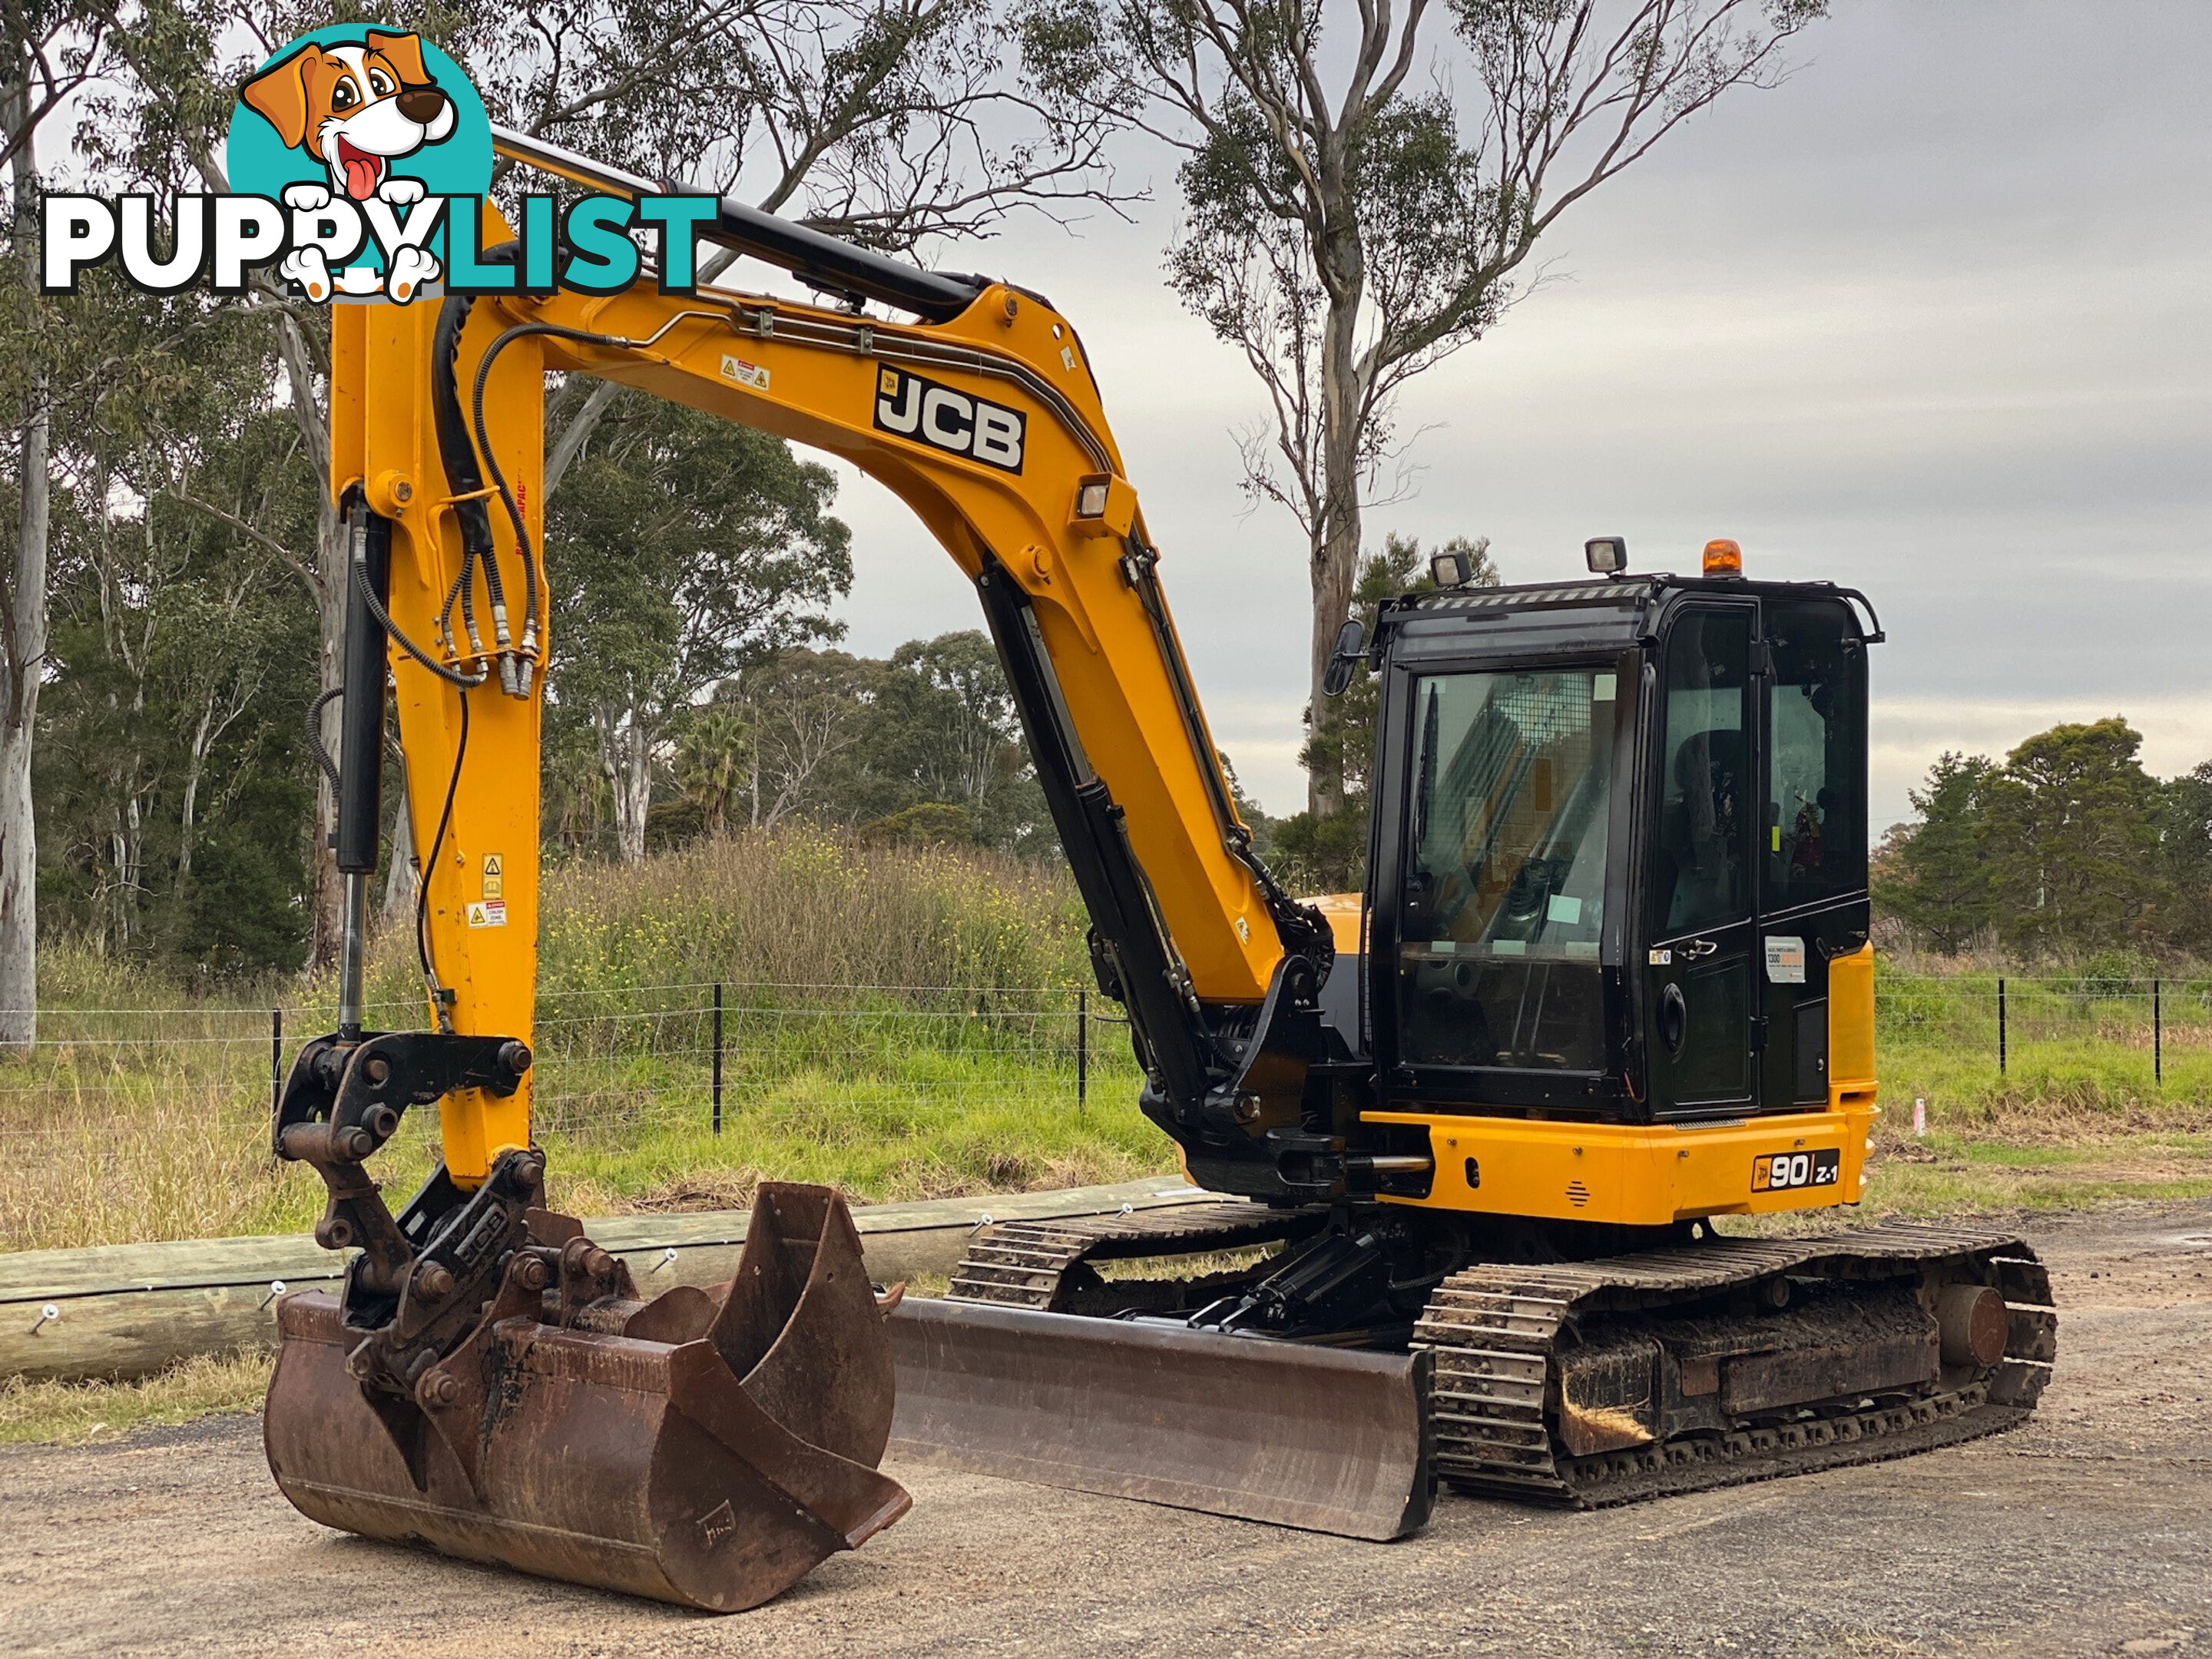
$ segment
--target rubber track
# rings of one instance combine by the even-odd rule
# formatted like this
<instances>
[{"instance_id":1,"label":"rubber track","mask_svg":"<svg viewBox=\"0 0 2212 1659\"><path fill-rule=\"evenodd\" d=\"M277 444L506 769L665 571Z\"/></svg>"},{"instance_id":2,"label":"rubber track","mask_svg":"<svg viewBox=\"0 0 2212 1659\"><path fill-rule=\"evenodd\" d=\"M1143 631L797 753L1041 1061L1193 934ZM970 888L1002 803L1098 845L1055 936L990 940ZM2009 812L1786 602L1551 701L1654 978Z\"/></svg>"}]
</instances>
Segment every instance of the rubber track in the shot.
<instances>
[{"instance_id":1,"label":"rubber track","mask_svg":"<svg viewBox=\"0 0 2212 1659\"><path fill-rule=\"evenodd\" d=\"M1011 1221L981 1228L952 1274L948 1299L1046 1311L1061 1311L1069 1270L1082 1261L1226 1249L1274 1241L1301 1229L1302 1217L1238 1199L1100 1217Z\"/></svg>"},{"instance_id":2,"label":"rubber track","mask_svg":"<svg viewBox=\"0 0 2212 1659\"><path fill-rule=\"evenodd\" d=\"M1594 1507L1893 1457L2001 1431L2027 1418L2046 1382L2057 1346L2047 1272L2018 1238L1973 1231L1894 1224L1811 1240L1725 1240L1586 1262L1534 1267L1482 1266L1451 1276L1431 1295L1413 1340L1436 1353L1434 1413L1439 1473L1455 1485L1480 1492ZM1996 1285L2010 1308L2006 1357L1984 1377L1966 1389L1831 1418L1699 1437L1577 1459L1559 1449L1549 1422L1552 1367L1563 1329L1593 1315L1654 1311L1784 1273L1842 1279L1892 1278L1902 1268L1932 1267Z\"/></svg>"}]
</instances>

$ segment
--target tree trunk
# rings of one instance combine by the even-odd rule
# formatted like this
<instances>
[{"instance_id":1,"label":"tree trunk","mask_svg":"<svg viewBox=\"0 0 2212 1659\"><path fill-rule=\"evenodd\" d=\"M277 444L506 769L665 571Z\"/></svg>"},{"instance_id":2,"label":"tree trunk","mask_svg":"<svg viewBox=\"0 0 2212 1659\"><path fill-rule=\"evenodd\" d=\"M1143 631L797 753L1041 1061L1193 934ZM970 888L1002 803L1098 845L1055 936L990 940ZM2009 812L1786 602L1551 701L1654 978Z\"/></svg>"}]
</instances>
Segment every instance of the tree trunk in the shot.
<instances>
[{"instance_id":1,"label":"tree trunk","mask_svg":"<svg viewBox=\"0 0 2212 1659\"><path fill-rule=\"evenodd\" d=\"M42 341L34 335L15 347L30 360L20 456L18 524L6 609L0 705L0 1044L27 1045L35 1042L37 1001L36 836L32 769L38 702L47 645L51 430ZM15 247L20 252L35 246L38 177L34 136L26 131L30 122L28 69L12 42L6 82L0 85L0 134L22 141L12 161Z\"/></svg>"},{"instance_id":2,"label":"tree trunk","mask_svg":"<svg viewBox=\"0 0 2212 1659\"><path fill-rule=\"evenodd\" d=\"M36 1038L36 849L31 784L32 729L11 718L0 729L0 1045L28 1045Z\"/></svg>"},{"instance_id":3,"label":"tree trunk","mask_svg":"<svg viewBox=\"0 0 2212 1659\"><path fill-rule=\"evenodd\" d=\"M50 525L49 427L44 373L33 371L21 448L17 541L9 597L12 617L5 641L6 705L0 717L0 1043L28 1044L35 1042L37 973L36 845L32 769L38 702L46 647L48 543Z\"/></svg>"},{"instance_id":4,"label":"tree trunk","mask_svg":"<svg viewBox=\"0 0 2212 1659\"><path fill-rule=\"evenodd\" d=\"M626 862L641 862L645 854L647 819L651 799L653 748L652 734L638 708L603 704L594 709L592 720L603 773L611 788L620 854Z\"/></svg>"},{"instance_id":5,"label":"tree trunk","mask_svg":"<svg viewBox=\"0 0 2212 1659\"><path fill-rule=\"evenodd\" d=\"M386 918L402 915L413 905L417 876L413 866L415 854L404 769L400 769L396 792L398 798L392 850L381 908Z\"/></svg>"},{"instance_id":6,"label":"tree trunk","mask_svg":"<svg viewBox=\"0 0 2212 1659\"><path fill-rule=\"evenodd\" d=\"M627 730L623 734L625 750L625 774L617 794L617 825L622 854L626 862L639 863L645 858L647 821L651 799L653 745L645 723L634 710Z\"/></svg>"},{"instance_id":7,"label":"tree trunk","mask_svg":"<svg viewBox=\"0 0 2212 1659\"><path fill-rule=\"evenodd\" d=\"M143 817L142 798L134 782L118 814L116 845L118 875L118 939L119 946L127 946L138 938L139 900L143 874Z\"/></svg>"},{"instance_id":8,"label":"tree trunk","mask_svg":"<svg viewBox=\"0 0 2212 1659\"><path fill-rule=\"evenodd\" d=\"M580 452L605 412L622 389L618 382L608 380L595 384L575 414L547 451L540 486L540 501L549 503L561 480Z\"/></svg>"},{"instance_id":9,"label":"tree trunk","mask_svg":"<svg viewBox=\"0 0 2212 1659\"><path fill-rule=\"evenodd\" d=\"M1309 728L1318 732L1328 716L1329 704L1322 688L1338 633L1350 614L1361 547L1360 465L1362 389L1359 385L1356 321L1361 285L1355 268L1340 295L1332 297L1323 344L1322 378L1324 425L1322 438L1323 492L1310 568L1313 608L1310 641ZM1319 745L1319 756L1309 773L1309 811L1319 817L1343 810L1345 788L1341 756L1334 745Z\"/></svg>"},{"instance_id":10,"label":"tree trunk","mask_svg":"<svg viewBox=\"0 0 2212 1659\"><path fill-rule=\"evenodd\" d=\"M175 865L175 886L179 891L188 884L192 866L197 817L197 798L203 778L206 761L213 739L210 734L215 715L212 698L202 712L188 748L186 774L181 794L178 852Z\"/></svg>"}]
</instances>

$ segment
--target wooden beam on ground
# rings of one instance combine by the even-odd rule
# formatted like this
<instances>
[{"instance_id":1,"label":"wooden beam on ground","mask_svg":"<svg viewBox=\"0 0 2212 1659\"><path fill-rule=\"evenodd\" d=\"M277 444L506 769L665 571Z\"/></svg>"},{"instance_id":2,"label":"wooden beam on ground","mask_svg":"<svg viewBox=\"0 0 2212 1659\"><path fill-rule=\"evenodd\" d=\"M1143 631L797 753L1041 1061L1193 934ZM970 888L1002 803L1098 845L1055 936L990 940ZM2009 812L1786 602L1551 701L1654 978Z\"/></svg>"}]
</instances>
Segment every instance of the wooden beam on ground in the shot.
<instances>
[{"instance_id":1,"label":"wooden beam on ground","mask_svg":"<svg viewBox=\"0 0 2212 1659\"><path fill-rule=\"evenodd\" d=\"M193 1355L275 1345L276 1290L336 1289L343 1261L302 1234L0 1253L0 1379L14 1374L34 1382L144 1376ZM988 1220L1091 1215L1208 1200L1211 1197L1170 1176L1077 1189L856 1207L853 1212L872 1278L883 1283L951 1271L975 1229ZM608 1217L586 1222L589 1237L626 1260L641 1291L649 1296L678 1285L712 1285L733 1274L750 1217L741 1211Z\"/></svg>"}]
</instances>

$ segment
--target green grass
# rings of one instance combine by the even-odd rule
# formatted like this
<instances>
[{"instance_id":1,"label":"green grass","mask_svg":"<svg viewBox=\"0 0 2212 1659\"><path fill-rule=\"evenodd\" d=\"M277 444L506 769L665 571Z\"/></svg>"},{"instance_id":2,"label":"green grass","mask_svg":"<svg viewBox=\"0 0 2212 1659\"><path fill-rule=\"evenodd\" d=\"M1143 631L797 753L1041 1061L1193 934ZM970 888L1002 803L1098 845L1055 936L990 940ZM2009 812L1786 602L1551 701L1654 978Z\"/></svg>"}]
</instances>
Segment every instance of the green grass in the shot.
<instances>
[{"instance_id":1,"label":"green grass","mask_svg":"<svg viewBox=\"0 0 2212 1659\"><path fill-rule=\"evenodd\" d=\"M2212 1196L2212 1135L2199 1128L2146 1126L2016 1110L2002 1118L1963 1127L1948 1127L1931 1115L1931 1132L1923 1139L1911 1136L1909 1117L1887 1123L1879 1131L1864 1208L1867 1212L1921 1216L2051 1212L2124 1200L2181 1200Z\"/></svg>"},{"instance_id":2,"label":"green grass","mask_svg":"<svg viewBox=\"0 0 2212 1659\"><path fill-rule=\"evenodd\" d=\"M2200 975L2173 975L2159 984L2162 1069L2154 1058L2151 981L2056 971L2005 975L2005 1064L2000 1069L1996 971L1905 975L1884 971L1877 985L1877 1054L1883 1108L1865 1208L1913 1215L2050 1211L2126 1200L2185 1200L2212 1195L2212 983ZM1915 1101L1925 1101L1929 1134L1916 1139L1911 1128Z\"/></svg>"},{"instance_id":3,"label":"green grass","mask_svg":"<svg viewBox=\"0 0 2212 1659\"><path fill-rule=\"evenodd\" d=\"M1091 1021L1088 1103L1077 1104L1075 986L1088 971L1080 914L1065 873L992 855L939 849L894 853L799 832L704 844L628 871L591 866L556 872L548 884L536 1072L538 1138L548 1151L552 1201L578 1213L744 1205L760 1176L836 1182L861 1201L889 1201L1116 1181L1173 1168L1173 1148L1134 1109L1137 1074L1121 1026ZM286 1004L287 1053L335 1020L326 983L198 1000L64 942L43 959L41 1043L30 1054L0 1056L0 1249L305 1230L322 1210L322 1188L308 1170L273 1162L267 1150L270 1000ZM421 1023L407 976L411 942L380 940L372 981L373 1019L392 1027ZM435 1114L415 1113L376 1162L378 1177L402 1197L429 1171L434 1154ZM725 981L723 1131L710 1131L711 981Z\"/></svg>"},{"instance_id":4,"label":"green grass","mask_svg":"<svg viewBox=\"0 0 2212 1659\"><path fill-rule=\"evenodd\" d=\"M266 1390L272 1354L264 1350L189 1358L152 1376L126 1383L24 1382L20 1377L0 1379L0 1444L40 1443L73 1445L113 1438L137 1428L188 1421L213 1413L258 1411Z\"/></svg>"},{"instance_id":5,"label":"green grass","mask_svg":"<svg viewBox=\"0 0 2212 1659\"><path fill-rule=\"evenodd\" d=\"M1173 1168L1172 1147L1135 1109L1136 1072L1126 1052L1095 1066L1088 1104L1079 1112L1073 1071L1029 1042L971 1040L956 1048L937 1021L886 1036L881 1017L814 1018L809 1042L759 1050L732 1062L726 1085L722 1133L712 1133L707 1066L690 1056L547 1054L542 1062L538 1139L547 1148L552 1200L575 1213L743 1206L760 1176L835 1182L864 1203L1114 1182ZM63 1047L0 1063L0 1085L18 1115L0 1122L0 1247L20 1249L305 1230L322 1210L322 1188L310 1170L269 1158L265 1037L260 1055L246 1060L218 1047L85 1055ZM435 1114L416 1113L378 1159L375 1171L391 1191L403 1195L428 1174L434 1158Z\"/></svg>"},{"instance_id":6,"label":"green grass","mask_svg":"<svg viewBox=\"0 0 2212 1659\"><path fill-rule=\"evenodd\" d=\"M556 1203L580 1213L744 1205L762 1175L836 1182L862 1200L888 1201L1109 1181L1171 1170L1173 1148L1134 1109L1138 1078L1121 1027L1093 1020L1088 1106L1076 1108L1074 988L1089 978L1082 913L1064 870L960 849L885 849L803 830L701 843L634 868L578 865L548 873L543 927L537 1119ZM0 1057L0 1249L303 1230L322 1208L319 1183L267 1154L268 1006L284 1003L288 1052L335 1019L327 981L194 996L112 959L56 941L41 957L42 1042L31 1054ZM1893 975L1880 981L1881 1152L1869 1201L1913 1213L2100 1201L2112 1195L2195 1196L2208 1176L2203 1137L2212 1131L2212 979L2164 982L2165 1077L2153 1077L2148 983L2087 975L2008 977L2008 1066L1996 1068L1996 972ZM372 966L373 1017L393 1027L422 1023L406 928L379 939ZM432 1167L435 1115L417 1112L377 1163L388 1189L403 1197ZM724 1133L709 1132L710 981L726 984ZM1908 1147L1914 1099L1927 1100L1931 1137Z\"/></svg>"}]
</instances>

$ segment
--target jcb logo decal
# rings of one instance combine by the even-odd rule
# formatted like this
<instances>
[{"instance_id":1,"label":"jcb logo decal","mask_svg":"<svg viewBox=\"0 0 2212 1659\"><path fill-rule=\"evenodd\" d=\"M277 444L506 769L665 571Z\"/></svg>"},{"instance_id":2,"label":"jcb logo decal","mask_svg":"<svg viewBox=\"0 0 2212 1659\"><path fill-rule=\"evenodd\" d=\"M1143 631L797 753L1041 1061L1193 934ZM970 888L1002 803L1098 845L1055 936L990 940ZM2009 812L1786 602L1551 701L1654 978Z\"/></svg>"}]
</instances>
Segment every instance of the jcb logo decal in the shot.
<instances>
[{"instance_id":1,"label":"jcb logo decal","mask_svg":"<svg viewBox=\"0 0 2212 1659\"><path fill-rule=\"evenodd\" d=\"M1022 471L1025 434L1025 416L900 369L882 367L874 410L876 428L913 440L1018 474Z\"/></svg>"},{"instance_id":2,"label":"jcb logo decal","mask_svg":"<svg viewBox=\"0 0 2212 1659\"><path fill-rule=\"evenodd\" d=\"M1805 1152L1759 1156L1753 1161L1751 1186L1753 1192L1790 1189L1836 1184L1839 1176L1840 1149L1830 1148Z\"/></svg>"}]
</instances>

